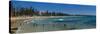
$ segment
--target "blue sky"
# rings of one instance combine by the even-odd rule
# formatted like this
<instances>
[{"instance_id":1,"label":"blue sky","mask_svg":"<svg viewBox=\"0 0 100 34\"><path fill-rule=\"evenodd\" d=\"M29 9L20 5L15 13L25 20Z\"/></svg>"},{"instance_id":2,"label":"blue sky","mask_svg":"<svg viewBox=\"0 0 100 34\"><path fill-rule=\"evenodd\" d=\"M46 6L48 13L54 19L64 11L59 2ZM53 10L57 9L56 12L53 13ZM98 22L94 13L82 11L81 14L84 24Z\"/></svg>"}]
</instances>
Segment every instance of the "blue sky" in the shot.
<instances>
[{"instance_id":1,"label":"blue sky","mask_svg":"<svg viewBox=\"0 0 100 34\"><path fill-rule=\"evenodd\" d=\"M56 12L59 12L71 14L79 14L92 15L96 15L96 6L88 5L83 5L69 4L60 4L54 3L50 3L36 2L32 2L18 1L14 1L12 2L15 7L19 8L24 7L28 8L29 7L33 7L40 11L47 11L48 10L50 12L54 12L52 11Z\"/></svg>"}]
</instances>

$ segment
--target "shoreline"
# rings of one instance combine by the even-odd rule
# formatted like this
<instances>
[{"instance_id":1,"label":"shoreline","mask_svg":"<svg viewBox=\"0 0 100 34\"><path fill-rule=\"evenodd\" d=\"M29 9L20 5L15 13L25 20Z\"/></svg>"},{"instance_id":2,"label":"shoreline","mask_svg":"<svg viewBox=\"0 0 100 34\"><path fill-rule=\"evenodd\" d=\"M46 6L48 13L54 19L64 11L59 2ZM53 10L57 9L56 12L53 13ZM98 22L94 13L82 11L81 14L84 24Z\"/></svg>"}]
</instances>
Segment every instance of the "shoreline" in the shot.
<instances>
[{"instance_id":1,"label":"shoreline","mask_svg":"<svg viewBox=\"0 0 100 34\"><path fill-rule=\"evenodd\" d=\"M27 24L27 22L30 22L31 20L34 20L34 19L40 19L40 18L43 18L44 19L44 18L63 18L63 17L73 17L73 16L20 16L20 17L11 17L10 19L11 19L11 24L10 25L12 26L10 28L12 29L10 31L14 32L14 33L16 33L16 31L18 30L19 27L20 27L21 25ZM74 17L81 17L81 16L74 16ZM84 17L82 16L82 17Z\"/></svg>"},{"instance_id":2,"label":"shoreline","mask_svg":"<svg viewBox=\"0 0 100 34\"><path fill-rule=\"evenodd\" d=\"M56 17L54 18L63 17L61 16L22 16L18 17L10 17L11 23L10 25L12 26L10 28L12 29L10 30L13 34L14 33L18 30L18 27L25 24L25 22L30 21L33 19L37 19L44 18L52 18Z\"/></svg>"}]
</instances>

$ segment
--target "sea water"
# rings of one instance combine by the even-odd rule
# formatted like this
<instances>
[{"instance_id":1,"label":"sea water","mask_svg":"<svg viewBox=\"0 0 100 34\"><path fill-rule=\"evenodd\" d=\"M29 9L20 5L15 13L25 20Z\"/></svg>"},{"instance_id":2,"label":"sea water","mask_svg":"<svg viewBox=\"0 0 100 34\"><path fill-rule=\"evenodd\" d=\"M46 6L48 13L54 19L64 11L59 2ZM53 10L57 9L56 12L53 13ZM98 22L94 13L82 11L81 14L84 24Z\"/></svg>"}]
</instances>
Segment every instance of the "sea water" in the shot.
<instances>
[{"instance_id":1,"label":"sea water","mask_svg":"<svg viewBox=\"0 0 100 34\"><path fill-rule=\"evenodd\" d=\"M69 30L80 29L85 29L96 28L96 16L66 16L58 17L56 16L52 18L44 18L34 19L30 21L26 24L24 24L24 25L19 27L17 31L17 33L25 33L34 32L38 32L51 31L65 30Z\"/></svg>"}]
</instances>

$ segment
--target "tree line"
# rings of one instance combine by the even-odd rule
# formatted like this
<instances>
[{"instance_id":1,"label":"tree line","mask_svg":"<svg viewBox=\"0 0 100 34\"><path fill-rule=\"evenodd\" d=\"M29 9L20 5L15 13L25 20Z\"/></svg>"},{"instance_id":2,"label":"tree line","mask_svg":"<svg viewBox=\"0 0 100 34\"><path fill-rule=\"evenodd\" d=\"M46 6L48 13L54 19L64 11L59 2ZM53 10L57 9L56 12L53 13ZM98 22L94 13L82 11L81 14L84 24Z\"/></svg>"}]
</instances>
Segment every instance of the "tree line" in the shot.
<instances>
[{"instance_id":1,"label":"tree line","mask_svg":"<svg viewBox=\"0 0 100 34\"><path fill-rule=\"evenodd\" d=\"M25 8L23 7L24 8L19 8L19 10L14 7L10 1L9 5L10 5L9 9L10 7L11 16L68 16L70 14L66 14L58 12L59 13L55 12L49 12L48 10L43 12L42 12L38 10L33 7L26 8L28 7Z\"/></svg>"}]
</instances>

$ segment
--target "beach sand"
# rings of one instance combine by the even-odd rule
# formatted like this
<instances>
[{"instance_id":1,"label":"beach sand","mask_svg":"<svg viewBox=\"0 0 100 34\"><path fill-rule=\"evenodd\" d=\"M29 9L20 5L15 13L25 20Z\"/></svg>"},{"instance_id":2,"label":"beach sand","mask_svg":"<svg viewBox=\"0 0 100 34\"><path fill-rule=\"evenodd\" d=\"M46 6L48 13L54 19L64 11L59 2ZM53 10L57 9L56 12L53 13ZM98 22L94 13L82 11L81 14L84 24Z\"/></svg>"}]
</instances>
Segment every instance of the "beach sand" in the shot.
<instances>
[{"instance_id":1,"label":"beach sand","mask_svg":"<svg viewBox=\"0 0 100 34\"><path fill-rule=\"evenodd\" d=\"M20 17L10 17L11 23L10 22L11 28L10 26L11 30L10 29L11 33L15 33L16 31L17 29L18 31L18 27L23 25L28 21L32 21L30 20L34 19L47 18L52 18L56 16L31 16L33 17L27 16L22 16ZM58 17L58 16L57 15L57 17ZM59 17L60 17L60 16L59 15Z\"/></svg>"}]
</instances>

